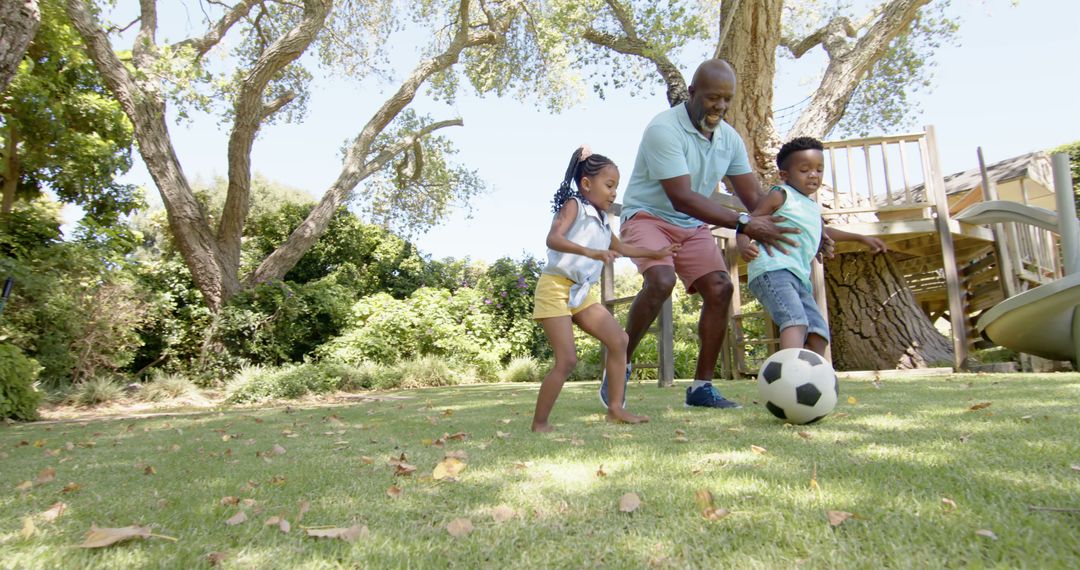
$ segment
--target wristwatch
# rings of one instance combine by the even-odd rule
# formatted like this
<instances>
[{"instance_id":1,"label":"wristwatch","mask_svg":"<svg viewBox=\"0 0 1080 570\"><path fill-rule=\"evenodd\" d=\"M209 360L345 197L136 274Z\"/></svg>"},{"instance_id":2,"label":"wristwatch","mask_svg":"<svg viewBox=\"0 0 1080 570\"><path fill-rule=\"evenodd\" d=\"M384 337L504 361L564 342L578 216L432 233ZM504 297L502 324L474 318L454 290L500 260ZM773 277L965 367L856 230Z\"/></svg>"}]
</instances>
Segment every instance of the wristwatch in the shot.
<instances>
[{"instance_id":1,"label":"wristwatch","mask_svg":"<svg viewBox=\"0 0 1080 570\"><path fill-rule=\"evenodd\" d=\"M738 235L751 221L752 217L749 213L745 212L739 212L737 223L735 227L735 231Z\"/></svg>"}]
</instances>

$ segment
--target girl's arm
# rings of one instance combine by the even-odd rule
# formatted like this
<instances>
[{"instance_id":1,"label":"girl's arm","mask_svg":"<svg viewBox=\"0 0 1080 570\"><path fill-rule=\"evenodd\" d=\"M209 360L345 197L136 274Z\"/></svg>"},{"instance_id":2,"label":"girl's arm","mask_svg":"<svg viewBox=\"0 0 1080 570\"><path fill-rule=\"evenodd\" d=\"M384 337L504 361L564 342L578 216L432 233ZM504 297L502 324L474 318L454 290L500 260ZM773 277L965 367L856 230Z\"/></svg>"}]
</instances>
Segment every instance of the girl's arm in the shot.
<instances>
[{"instance_id":1,"label":"girl's arm","mask_svg":"<svg viewBox=\"0 0 1080 570\"><path fill-rule=\"evenodd\" d=\"M881 239L871 236L866 236L833 228L834 227L823 226L823 235L827 235L836 242L860 242L867 246L873 253L879 253L887 251L887 246Z\"/></svg>"},{"instance_id":2,"label":"girl's arm","mask_svg":"<svg viewBox=\"0 0 1080 570\"><path fill-rule=\"evenodd\" d=\"M660 250L655 250L627 244L620 241L613 233L610 248L619 254L628 257L632 257L658 259L662 259L674 255L682 246L682 244L672 244Z\"/></svg>"},{"instance_id":3,"label":"girl's arm","mask_svg":"<svg viewBox=\"0 0 1080 570\"><path fill-rule=\"evenodd\" d=\"M581 255L606 262L612 262L617 256L616 252L609 250L598 250L585 247L566 238L566 235L577 216L578 202L573 199L568 199L559 210L553 221L546 240L547 247L553 250L567 253Z\"/></svg>"},{"instance_id":4,"label":"girl's arm","mask_svg":"<svg viewBox=\"0 0 1080 570\"><path fill-rule=\"evenodd\" d=\"M783 190L773 189L760 200L751 215L756 216L772 215L783 205L786 199L786 194ZM736 244L744 260L750 261L757 257L759 253L757 245L744 233L738 233L736 237Z\"/></svg>"}]
</instances>

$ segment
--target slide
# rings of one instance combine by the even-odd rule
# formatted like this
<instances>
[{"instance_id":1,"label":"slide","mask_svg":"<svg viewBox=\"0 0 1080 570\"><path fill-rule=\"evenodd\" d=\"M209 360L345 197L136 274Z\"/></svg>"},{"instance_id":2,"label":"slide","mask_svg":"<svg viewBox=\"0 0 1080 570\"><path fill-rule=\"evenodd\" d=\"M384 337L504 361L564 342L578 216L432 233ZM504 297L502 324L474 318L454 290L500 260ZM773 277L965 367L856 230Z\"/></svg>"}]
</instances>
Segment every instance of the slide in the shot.
<instances>
[{"instance_id":1,"label":"slide","mask_svg":"<svg viewBox=\"0 0 1080 570\"><path fill-rule=\"evenodd\" d=\"M982 314L976 324L978 332L993 342L1012 350L1054 360L1068 360L1077 363L1080 346L1080 273L1073 273L1059 280L1039 286L1004 300ZM1007 201L989 201L974 205L957 214L955 219L971 224L986 224L1008 222L1026 223L1054 231L1059 231L1057 214L1048 210Z\"/></svg>"}]
</instances>

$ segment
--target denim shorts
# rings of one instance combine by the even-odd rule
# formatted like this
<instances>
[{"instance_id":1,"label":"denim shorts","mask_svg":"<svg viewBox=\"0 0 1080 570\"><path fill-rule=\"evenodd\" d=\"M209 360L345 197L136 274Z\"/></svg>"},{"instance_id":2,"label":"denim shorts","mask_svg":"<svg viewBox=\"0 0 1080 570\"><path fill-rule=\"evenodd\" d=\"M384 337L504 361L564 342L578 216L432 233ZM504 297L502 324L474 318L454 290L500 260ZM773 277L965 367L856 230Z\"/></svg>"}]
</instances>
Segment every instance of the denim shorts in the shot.
<instances>
[{"instance_id":1,"label":"denim shorts","mask_svg":"<svg viewBox=\"0 0 1080 570\"><path fill-rule=\"evenodd\" d=\"M772 319L780 330L793 326L807 326L807 334L814 333L829 341L830 337L828 327L811 293L796 275L786 269L767 272L758 276L749 283L750 290L762 303Z\"/></svg>"}]
</instances>

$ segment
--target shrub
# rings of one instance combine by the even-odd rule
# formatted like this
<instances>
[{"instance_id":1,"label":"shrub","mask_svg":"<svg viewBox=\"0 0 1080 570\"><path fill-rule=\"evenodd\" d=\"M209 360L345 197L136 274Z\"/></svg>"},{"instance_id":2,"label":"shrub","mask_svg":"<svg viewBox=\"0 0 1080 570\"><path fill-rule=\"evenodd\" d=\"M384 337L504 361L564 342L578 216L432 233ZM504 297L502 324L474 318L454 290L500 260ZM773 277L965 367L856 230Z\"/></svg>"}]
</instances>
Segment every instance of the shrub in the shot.
<instances>
[{"instance_id":1,"label":"shrub","mask_svg":"<svg viewBox=\"0 0 1080 570\"><path fill-rule=\"evenodd\" d=\"M123 386L108 376L96 376L74 386L69 396L69 401L76 405L88 407L119 400L124 396Z\"/></svg>"},{"instance_id":2,"label":"shrub","mask_svg":"<svg viewBox=\"0 0 1080 570\"><path fill-rule=\"evenodd\" d=\"M198 396L197 388L193 382L184 376L176 373L157 373L150 382L144 385L139 394L140 398L146 401L154 402L188 396Z\"/></svg>"},{"instance_id":3,"label":"shrub","mask_svg":"<svg viewBox=\"0 0 1080 570\"><path fill-rule=\"evenodd\" d=\"M277 367L248 366L241 368L227 386L227 401L231 403L242 403L255 402L273 399L295 399L310 393L328 393L347 387L361 386L366 383L374 383L364 371L356 367L334 362L307 363Z\"/></svg>"},{"instance_id":4,"label":"shrub","mask_svg":"<svg viewBox=\"0 0 1080 570\"><path fill-rule=\"evenodd\" d=\"M543 380L543 375L540 366L534 358L530 357L518 357L511 360L503 372L502 379L505 382L533 382Z\"/></svg>"},{"instance_id":5,"label":"shrub","mask_svg":"<svg viewBox=\"0 0 1080 570\"><path fill-rule=\"evenodd\" d=\"M34 387L34 382L40 370L40 366L33 360L27 357L15 346L5 343L0 343L0 418L9 418L19 420L33 420L37 418L37 406L41 399L41 395Z\"/></svg>"},{"instance_id":6,"label":"shrub","mask_svg":"<svg viewBox=\"0 0 1080 570\"><path fill-rule=\"evenodd\" d=\"M434 356L426 356L417 358L405 360L386 368L378 374L376 387L382 389L390 389L397 388L412 389L424 387L450 386L460 383L460 379L456 372L442 359Z\"/></svg>"}]
</instances>

